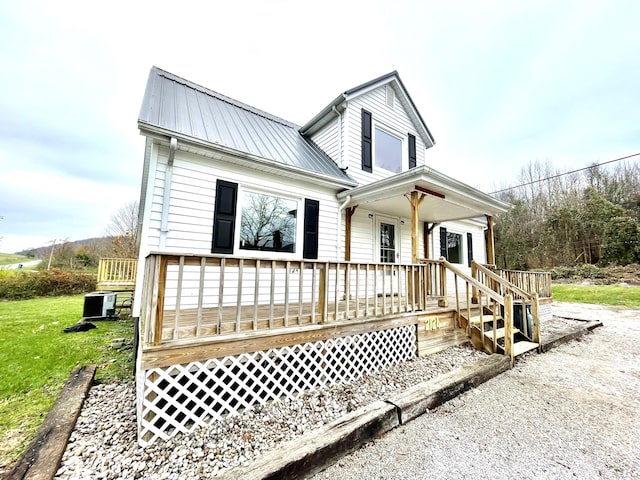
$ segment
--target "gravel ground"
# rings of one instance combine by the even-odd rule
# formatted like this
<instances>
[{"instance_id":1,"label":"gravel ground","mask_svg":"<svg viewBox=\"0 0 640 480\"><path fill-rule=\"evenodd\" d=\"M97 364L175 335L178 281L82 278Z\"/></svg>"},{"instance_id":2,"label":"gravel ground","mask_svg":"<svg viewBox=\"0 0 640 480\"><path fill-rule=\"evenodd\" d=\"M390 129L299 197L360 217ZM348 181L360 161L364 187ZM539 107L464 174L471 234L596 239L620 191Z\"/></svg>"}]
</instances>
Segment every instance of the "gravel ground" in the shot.
<instances>
[{"instance_id":1,"label":"gravel ground","mask_svg":"<svg viewBox=\"0 0 640 480\"><path fill-rule=\"evenodd\" d=\"M159 442L146 448L137 447L136 439L135 404L135 389L133 384L119 385L99 385L92 388L81 413L55 479L109 479L132 478L165 479L194 479L214 476L274 448L280 443L294 438L370 403L484 357L484 353L477 351L472 346L452 347L437 354L407 362L375 375L369 375L348 385L338 385L319 391L311 391L299 399L276 402L212 424L209 429L196 429L191 435L179 435L165 442Z\"/></svg>"},{"instance_id":2,"label":"gravel ground","mask_svg":"<svg viewBox=\"0 0 640 480\"><path fill-rule=\"evenodd\" d=\"M273 403L215 423L209 429L198 429L189 435L179 435L168 441L141 448L136 444L135 391L133 384L95 386L90 392L55 479L104 479L127 478L163 479L191 479L212 477L300 435L316 428L362 406L481 358L485 355L469 347L456 347L425 358L412 361L353 383L308 393L298 400ZM487 410L489 415L498 415L496 405L513 405L518 413L500 413L508 417L498 420L481 420L481 408L470 415L465 411L486 395L479 395L482 387L451 401L434 413L400 428L320 474L317 479L337 478L427 478L451 478L464 464L484 466L483 457L490 453L493 444L498 454L494 473L482 466L479 471L500 478L513 449L529 462L539 466L540 460L527 442L542 442L538 450L549 444L539 436L558 427L542 423L527 427L526 419L537 422L542 414L533 408L541 405L533 397L547 381L541 381L539 372L548 369L536 365L554 354L555 350L543 356L528 354L507 376L518 385L530 387L529 397L521 398L510 392L507 400L499 386ZM542 404L543 413L557 409L555 400L566 400L567 395L556 395L562 384L567 388L576 383L575 375L558 376L554 400ZM578 322L556 318L543 324L543 335L549 335ZM579 361L595 361L584 346L592 340L591 335L587 341L572 343L578 349L572 354L586 356ZM559 408L560 413L569 413L589 424L590 415L583 417L575 405ZM568 306L561 311L568 317L589 318L581 308L573 312ZM627 472L631 462L623 454L615 465ZM639 394L637 366L630 365L626 371L635 372L635 395ZM426 418L442 420L442 425L417 425ZM461 425L449 423L458 411L462 412ZM421 455L434 451L429 468ZM572 453L558 457L558 461L574 465L563 459L574 457ZM557 470L549 469L549 478L558 478ZM559 445L567 443L566 438L554 436ZM533 429L537 435L531 438L524 428ZM477 470L473 469L468 474L481 479ZM629 427L639 425L627 417ZM474 426L477 430L474 436L467 432ZM513 469L511 473L520 475L521 470ZM400 466L402 460L413 466ZM536 367L533 372L521 371Z\"/></svg>"},{"instance_id":3,"label":"gravel ground","mask_svg":"<svg viewBox=\"0 0 640 480\"><path fill-rule=\"evenodd\" d=\"M406 425L400 427L341 460L316 476L312 480L336 479L488 479L505 478L532 479L617 479L640 478L640 416L640 310L592 305L556 303L553 309L554 315L603 321L604 325L585 337L561 346L543 355L529 354L517 362L515 368L464 394ZM555 320L557 327L563 320Z\"/></svg>"}]
</instances>

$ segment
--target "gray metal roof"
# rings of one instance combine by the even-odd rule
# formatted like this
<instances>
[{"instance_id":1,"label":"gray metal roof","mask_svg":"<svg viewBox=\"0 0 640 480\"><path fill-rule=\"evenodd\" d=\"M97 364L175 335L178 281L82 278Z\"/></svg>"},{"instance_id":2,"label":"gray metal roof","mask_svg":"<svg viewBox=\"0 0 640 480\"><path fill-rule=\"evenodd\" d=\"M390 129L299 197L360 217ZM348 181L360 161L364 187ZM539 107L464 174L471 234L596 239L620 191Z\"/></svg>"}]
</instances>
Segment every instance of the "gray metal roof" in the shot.
<instances>
[{"instance_id":1,"label":"gray metal roof","mask_svg":"<svg viewBox=\"0 0 640 480\"><path fill-rule=\"evenodd\" d=\"M356 184L326 153L310 140L299 133L299 126L237 101L157 68L153 67L150 73L139 118L139 125L142 130L151 128L165 132L169 135L173 133L262 158L295 168L336 179L341 184Z\"/></svg>"}]
</instances>

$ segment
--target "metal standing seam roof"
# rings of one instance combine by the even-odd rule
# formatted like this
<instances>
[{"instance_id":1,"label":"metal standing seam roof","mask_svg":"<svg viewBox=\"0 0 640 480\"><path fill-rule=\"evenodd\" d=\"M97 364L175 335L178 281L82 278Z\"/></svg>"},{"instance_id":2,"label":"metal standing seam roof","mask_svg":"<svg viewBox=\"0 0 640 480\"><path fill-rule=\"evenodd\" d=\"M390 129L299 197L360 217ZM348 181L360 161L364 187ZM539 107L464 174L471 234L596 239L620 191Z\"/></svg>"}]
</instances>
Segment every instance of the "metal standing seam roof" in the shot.
<instances>
[{"instance_id":1,"label":"metal standing seam roof","mask_svg":"<svg viewBox=\"0 0 640 480\"><path fill-rule=\"evenodd\" d=\"M139 118L139 125L142 130L146 126L156 127L169 133L174 132L178 134L246 153L293 167L334 178L342 183L356 184L325 152L309 139L300 134L299 126L203 87L153 66L150 73Z\"/></svg>"}]
</instances>

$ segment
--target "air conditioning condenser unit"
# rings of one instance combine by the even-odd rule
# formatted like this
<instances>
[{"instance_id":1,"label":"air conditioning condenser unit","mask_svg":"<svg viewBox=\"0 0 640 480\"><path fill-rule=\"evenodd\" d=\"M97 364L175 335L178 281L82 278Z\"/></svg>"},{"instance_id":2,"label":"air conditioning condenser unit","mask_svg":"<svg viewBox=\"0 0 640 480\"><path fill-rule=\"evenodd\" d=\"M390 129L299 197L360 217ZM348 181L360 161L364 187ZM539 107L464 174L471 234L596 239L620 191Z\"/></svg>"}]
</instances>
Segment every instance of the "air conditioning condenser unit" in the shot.
<instances>
[{"instance_id":1,"label":"air conditioning condenser unit","mask_svg":"<svg viewBox=\"0 0 640 480\"><path fill-rule=\"evenodd\" d=\"M107 318L115 316L116 293L112 292L91 292L93 293L86 294L84 299L83 318Z\"/></svg>"}]
</instances>

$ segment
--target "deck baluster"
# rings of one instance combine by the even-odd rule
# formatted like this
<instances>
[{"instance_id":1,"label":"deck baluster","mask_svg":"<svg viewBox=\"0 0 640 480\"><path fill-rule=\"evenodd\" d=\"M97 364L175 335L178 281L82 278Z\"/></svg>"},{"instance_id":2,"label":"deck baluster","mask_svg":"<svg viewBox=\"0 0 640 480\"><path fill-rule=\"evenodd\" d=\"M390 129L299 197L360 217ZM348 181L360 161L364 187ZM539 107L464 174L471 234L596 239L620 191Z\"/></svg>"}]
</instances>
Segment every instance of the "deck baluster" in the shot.
<instances>
[{"instance_id":1,"label":"deck baluster","mask_svg":"<svg viewBox=\"0 0 640 480\"><path fill-rule=\"evenodd\" d=\"M184 268L185 260L184 256L179 256L178 273L177 286L176 299L176 303L174 319L174 326L173 337L176 341L179 337L180 313L181 307L182 291Z\"/></svg>"}]
</instances>

